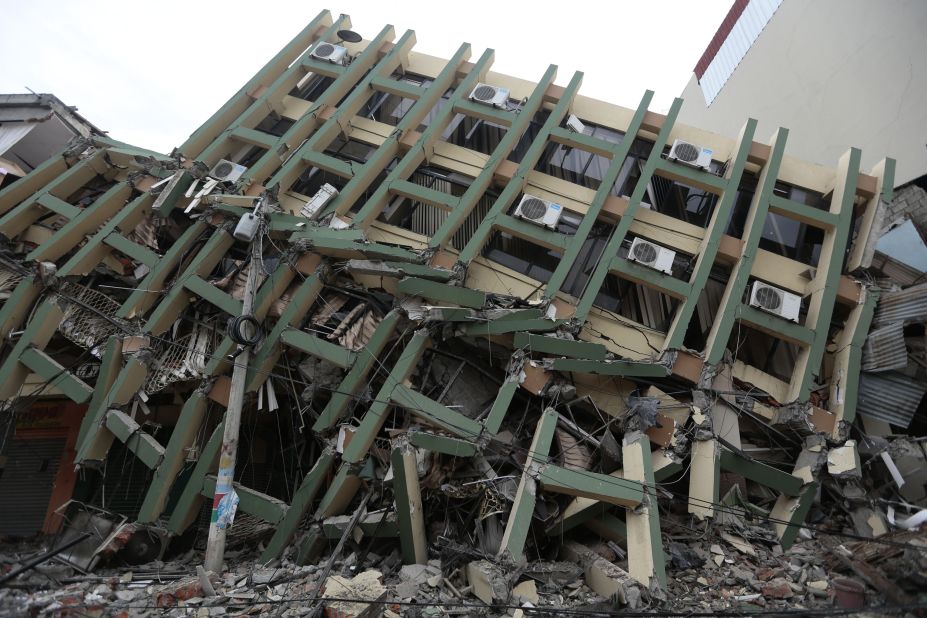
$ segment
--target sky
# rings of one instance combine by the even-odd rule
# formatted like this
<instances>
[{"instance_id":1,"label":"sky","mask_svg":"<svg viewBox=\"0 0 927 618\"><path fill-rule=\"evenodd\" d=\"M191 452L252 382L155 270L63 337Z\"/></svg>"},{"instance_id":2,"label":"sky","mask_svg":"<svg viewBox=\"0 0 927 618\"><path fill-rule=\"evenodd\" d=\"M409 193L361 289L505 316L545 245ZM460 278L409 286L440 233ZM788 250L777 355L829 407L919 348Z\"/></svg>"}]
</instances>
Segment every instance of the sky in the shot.
<instances>
[{"instance_id":1,"label":"sky","mask_svg":"<svg viewBox=\"0 0 927 618\"><path fill-rule=\"evenodd\" d=\"M684 88L697 61L734 0L627 0L572 2L508 2L473 0L458 3L349 0L326 3L273 0L208 2L165 0L149 3L103 0L35 0L6 4L0 30L0 93L52 93L118 140L165 153L180 144L323 9L352 16L352 29L369 40L386 24L394 25L398 38L407 28L416 31L415 51L447 58L465 41L471 43L473 60L489 47L495 49L494 71L536 81L551 63L559 66L556 83L564 85L576 69L584 72L582 95L635 108L646 89L655 90L652 111L664 112Z\"/></svg>"}]
</instances>

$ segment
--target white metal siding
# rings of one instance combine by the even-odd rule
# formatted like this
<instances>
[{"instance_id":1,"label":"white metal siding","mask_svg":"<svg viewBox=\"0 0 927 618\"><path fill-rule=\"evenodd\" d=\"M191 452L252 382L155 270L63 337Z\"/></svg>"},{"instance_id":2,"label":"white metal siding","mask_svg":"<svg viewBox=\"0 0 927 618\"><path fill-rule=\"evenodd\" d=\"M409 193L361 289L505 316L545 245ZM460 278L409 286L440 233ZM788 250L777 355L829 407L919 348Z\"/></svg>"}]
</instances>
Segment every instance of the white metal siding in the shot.
<instances>
[{"instance_id":1,"label":"white metal siding","mask_svg":"<svg viewBox=\"0 0 927 618\"><path fill-rule=\"evenodd\" d=\"M780 5L783 0L751 0L737 21L699 81L707 104L710 105L758 37Z\"/></svg>"}]
</instances>

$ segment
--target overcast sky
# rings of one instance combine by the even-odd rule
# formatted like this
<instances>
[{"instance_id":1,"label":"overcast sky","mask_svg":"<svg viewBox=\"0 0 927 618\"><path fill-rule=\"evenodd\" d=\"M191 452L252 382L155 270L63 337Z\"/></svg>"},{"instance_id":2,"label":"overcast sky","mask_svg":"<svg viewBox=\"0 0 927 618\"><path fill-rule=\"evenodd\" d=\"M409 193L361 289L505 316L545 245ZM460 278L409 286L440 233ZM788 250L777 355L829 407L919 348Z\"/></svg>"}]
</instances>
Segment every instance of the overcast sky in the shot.
<instances>
[{"instance_id":1,"label":"overcast sky","mask_svg":"<svg viewBox=\"0 0 927 618\"><path fill-rule=\"evenodd\" d=\"M156 2L35 0L6 3L0 27L0 93L52 92L114 138L165 153L181 143L322 9L351 15L354 31L369 39L390 22L399 36L407 29L416 31L416 51L448 58L464 40L472 44L474 60L487 46L496 49L493 70L535 81L551 63L559 66L557 84L565 85L575 69L585 73L581 94L635 108L646 88L656 92L652 110L664 112L690 79L694 66L733 0L667 0L592 2L509 2L474 0L452 4L461 10L450 11L451 3L347 0L327 4L281 0L228 0L220 3L166 0Z\"/></svg>"}]
</instances>

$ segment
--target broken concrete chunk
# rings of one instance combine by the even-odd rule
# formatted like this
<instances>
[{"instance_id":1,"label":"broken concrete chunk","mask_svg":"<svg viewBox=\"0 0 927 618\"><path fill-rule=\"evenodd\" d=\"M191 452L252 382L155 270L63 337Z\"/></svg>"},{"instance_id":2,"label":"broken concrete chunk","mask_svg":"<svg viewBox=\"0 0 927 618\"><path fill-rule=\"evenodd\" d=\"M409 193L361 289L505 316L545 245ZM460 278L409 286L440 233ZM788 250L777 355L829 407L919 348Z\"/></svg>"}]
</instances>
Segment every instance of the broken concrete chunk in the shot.
<instances>
[{"instance_id":1,"label":"broken concrete chunk","mask_svg":"<svg viewBox=\"0 0 927 618\"><path fill-rule=\"evenodd\" d=\"M322 596L322 600L327 618L375 618L383 615L383 603L371 603L362 601L381 601L386 598L387 588L383 585L381 572L376 570L370 570L361 573L353 578L347 578L339 576L332 576L326 579ZM338 598L355 600L347 601L325 600Z\"/></svg>"},{"instance_id":2,"label":"broken concrete chunk","mask_svg":"<svg viewBox=\"0 0 927 618\"><path fill-rule=\"evenodd\" d=\"M501 567L489 561L483 560L469 563L466 570L468 583L472 588L472 593L485 603L490 604L507 598L509 586Z\"/></svg>"}]
</instances>

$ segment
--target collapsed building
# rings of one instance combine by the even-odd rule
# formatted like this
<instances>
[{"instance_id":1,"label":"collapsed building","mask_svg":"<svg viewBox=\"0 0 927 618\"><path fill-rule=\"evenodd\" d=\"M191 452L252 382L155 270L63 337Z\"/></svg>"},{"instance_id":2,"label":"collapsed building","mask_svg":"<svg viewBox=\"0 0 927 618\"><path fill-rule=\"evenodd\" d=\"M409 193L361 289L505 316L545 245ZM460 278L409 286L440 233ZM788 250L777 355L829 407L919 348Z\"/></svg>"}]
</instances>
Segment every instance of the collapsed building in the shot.
<instances>
[{"instance_id":1,"label":"collapsed building","mask_svg":"<svg viewBox=\"0 0 927 618\"><path fill-rule=\"evenodd\" d=\"M788 128L764 141L749 118L735 140L676 123L681 98L664 115L649 110L651 91L632 110L580 96L581 72L557 86L555 65L531 82L492 72L492 49L474 58L466 43L448 60L414 52L415 34L386 27L368 41L350 35L350 19L322 12L174 152L164 155L98 135L82 139L0 192L4 302L0 310L5 441L26 440L37 418L69 428L49 518L72 538L91 526L104 532L71 550L68 559L88 570L100 558L95 549L124 531L137 562L159 558L172 547L203 547L220 478L225 413L235 399L234 369L245 375L232 502L222 516L232 544L261 541L259 562L314 563L350 538L359 547L394 546L408 565L451 552L464 561L472 583L508 566L562 558L596 566L609 587L633 582L655 595L668 584L662 529L670 516L724 529L743 544L743 519L759 520L769 533L759 541L787 549L799 538L813 509L842 508L855 535L872 538L889 532L888 514L876 498L907 482L911 504L925 501L922 443L868 439L859 417L864 362L875 422L904 426L878 410L903 402L909 424L926 390L921 369L906 375L909 357L923 360L924 285L899 290L869 275L885 209L892 200L894 160L860 171L860 150L851 148L831 167L808 164L787 155ZM618 555L605 567L582 543L603 538ZM908 355L905 327L920 324L921 347ZM484 602L506 596L489 584Z\"/></svg>"}]
</instances>

